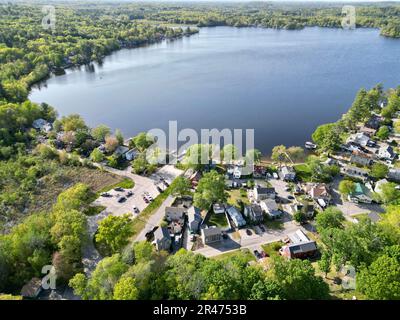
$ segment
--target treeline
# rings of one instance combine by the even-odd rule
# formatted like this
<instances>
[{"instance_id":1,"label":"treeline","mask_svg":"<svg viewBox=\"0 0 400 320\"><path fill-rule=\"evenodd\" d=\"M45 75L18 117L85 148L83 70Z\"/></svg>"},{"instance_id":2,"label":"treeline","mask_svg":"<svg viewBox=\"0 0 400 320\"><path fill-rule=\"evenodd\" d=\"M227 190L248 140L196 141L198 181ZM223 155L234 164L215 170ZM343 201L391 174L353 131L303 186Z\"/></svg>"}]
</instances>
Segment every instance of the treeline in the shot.
<instances>
[{"instance_id":1,"label":"treeline","mask_svg":"<svg viewBox=\"0 0 400 320\"><path fill-rule=\"evenodd\" d=\"M71 278L70 284L76 293L84 299L104 300L165 299L176 299L180 300L195 299L322 299L330 297L328 287L321 277L315 275L315 272L309 261L294 260L290 261L277 257L271 261L270 271L266 272L260 265L248 266L248 259L245 254L239 254L219 260L206 258L201 255L195 254L182 249L173 255L169 255L165 252L156 252L151 244L147 242L140 242L127 247L121 252L105 258L100 262L90 278L80 273Z\"/></svg>"},{"instance_id":2,"label":"treeline","mask_svg":"<svg viewBox=\"0 0 400 320\"><path fill-rule=\"evenodd\" d=\"M115 50L127 47L133 47L158 41L167 38L175 38L198 31L194 29L171 28L136 20L137 15L130 14L129 10L124 14L112 7L105 8L89 6L85 8L56 5L56 22L54 30L42 28L42 20L45 15L41 11L41 5L5 5L0 7L0 99L16 102L24 101L27 97L31 85L46 78L50 72L58 72L68 67L86 64L92 61L98 61Z\"/></svg>"},{"instance_id":3,"label":"treeline","mask_svg":"<svg viewBox=\"0 0 400 320\"><path fill-rule=\"evenodd\" d=\"M78 184L59 195L57 202L50 213L39 213L28 216L23 222L13 228L8 234L0 235L0 292L18 294L22 286L34 276L41 277L41 271L44 265L52 265L56 268L59 284L64 283L76 273L82 270L81 252L87 238L86 216L84 212L92 195L88 187L82 184Z\"/></svg>"}]
</instances>

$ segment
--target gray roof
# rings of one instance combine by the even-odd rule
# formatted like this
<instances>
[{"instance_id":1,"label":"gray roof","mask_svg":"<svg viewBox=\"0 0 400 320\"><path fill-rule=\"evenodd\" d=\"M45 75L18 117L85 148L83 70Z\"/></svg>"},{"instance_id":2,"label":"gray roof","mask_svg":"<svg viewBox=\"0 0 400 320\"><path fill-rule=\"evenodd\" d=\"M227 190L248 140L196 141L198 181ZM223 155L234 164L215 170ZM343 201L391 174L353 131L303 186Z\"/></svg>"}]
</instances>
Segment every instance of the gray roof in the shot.
<instances>
[{"instance_id":1,"label":"gray roof","mask_svg":"<svg viewBox=\"0 0 400 320\"><path fill-rule=\"evenodd\" d=\"M168 228L162 227L160 227L156 229L154 233L154 239L156 240L160 240L164 238L170 239L171 238L170 235Z\"/></svg>"},{"instance_id":2,"label":"gray roof","mask_svg":"<svg viewBox=\"0 0 400 320\"><path fill-rule=\"evenodd\" d=\"M193 206L191 206L188 210L187 215L188 213L188 222L191 223L193 221L199 221L199 223L202 219L202 218L200 214L200 210L197 208Z\"/></svg>"},{"instance_id":3,"label":"gray roof","mask_svg":"<svg viewBox=\"0 0 400 320\"><path fill-rule=\"evenodd\" d=\"M311 241L307 242L304 242L292 244L288 245L288 248L292 254L300 253L302 252L304 253L317 250L317 246L315 241Z\"/></svg>"},{"instance_id":4,"label":"gray roof","mask_svg":"<svg viewBox=\"0 0 400 320\"><path fill-rule=\"evenodd\" d=\"M221 234L221 229L218 227L211 227L207 228L201 229L202 235L203 233L205 237L215 235Z\"/></svg>"}]
</instances>

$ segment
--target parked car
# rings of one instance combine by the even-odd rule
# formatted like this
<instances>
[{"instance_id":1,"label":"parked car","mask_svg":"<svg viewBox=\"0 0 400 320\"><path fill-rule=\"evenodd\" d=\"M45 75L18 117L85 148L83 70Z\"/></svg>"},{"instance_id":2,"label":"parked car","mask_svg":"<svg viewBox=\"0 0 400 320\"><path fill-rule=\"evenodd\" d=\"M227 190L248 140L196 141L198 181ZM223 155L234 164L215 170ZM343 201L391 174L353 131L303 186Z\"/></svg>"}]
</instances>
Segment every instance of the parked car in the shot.
<instances>
[{"instance_id":1,"label":"parked car","mask_svg":"<svg viewBox=\"0 0 400 320\"><path fill-rule=\"evenodd\" d=\"M251 234L252 236L252 233L250 229L246 229L246 234L250 236Z\"/></svg>"},{"instance_id":2,"label":"parked car","mask_svg":"<svg viewBox=\"0 0 400 320\"><path fill-rule=\"evenodd\" d=\"M259 227L263 233L264 232L266 231L266 230L263 225L260 224Z\"/></svg>"},{"instance_id":3,"label":"parked car","mask_svg":"<svg viewBox=\"0 0 400 320\"><path fill-rule=\"evenodd\" d=\"M163 182L166 187L169 187L170 184L166 181L164 180Z\"/></svg>"},{"instance_id":4,"label":"parked car","mask_svg":"<svg viewBox=\"0 0 400 320\"><path fill-rule=\"evenodd\" d=\"M112 195L106 192L105 192L101 194L101 197L112 197Z\"/></svg>"},{"instance_id":5,"label":"parked car","mask_svg":"<svg viewBox=\"0 0 400 320\"><path fill-rule=\"evenodd\" d=\"M133 194L132 190L131 192L130 190L126 195L126 197L131 197Z\"/></svg>"},{"instance_id":6,"label":"parked car","mask_svg":"<svg viewBox=\"0 0 400 320\"><path fill-rule=\"evenodd\" d=\"M261 254L257 251L259 250L254 250L253 252L257 259L260 259L261 258Z\"/></svg>"},{"instance_id":7,"label":"parked car","mask_svg":"<svg viewBox=\"0 0 400 320\"><path fill-rule=\"evenodd\" d=\"M159 192L162 193L163 191L161 187L159 186L156 187Z\"/></svg>"},{"instance_id":8,"label":"parked car","mask_svg":"<svg viewBox=\"0 0 400 320\"><path fill-rule=\"evenodd\" d=\"M117 187L113 189L116 190L114 191L120 192L124 191L124 189L120 187Z\"/></svg>"},{"instance_id":9,"label":"parked car","mask_svg":"<svg viewBox=\"0 0 400 320\"><path fill-rule=\"evenodd\" d=\"M127 200L126 197L119 197L118 200L119 203L122 203L126 201Z\"/></svg>"},{"instance_id":10,"label":"parked car","mask_svg":"<svg viewBox=\"0 0 400 320\"><path fill-rule=\"evenodd\" d=\"M287 198L290 200L294 200L295 199L294 196L290 195L289 194Z\"/></svg>"},{"instance_id":11,"label":"parked car","mask_svg":"<svg viewBox=\"0 0 400 320\"><path fill-rule=\"evenodd\" d=\"M145 197L143 197L144 202L148 204L150 201Z\"/></svg>"},{"instance_id":12,"label":"parked car","mask_svg":"<svg viewBox=\"0 0 400 320\"><path fill-rule=\"evenodd\" d=\"M135 206L133 208L134 213L138 214L140 212L138 208Z\"/></svg>"}]
</instances>

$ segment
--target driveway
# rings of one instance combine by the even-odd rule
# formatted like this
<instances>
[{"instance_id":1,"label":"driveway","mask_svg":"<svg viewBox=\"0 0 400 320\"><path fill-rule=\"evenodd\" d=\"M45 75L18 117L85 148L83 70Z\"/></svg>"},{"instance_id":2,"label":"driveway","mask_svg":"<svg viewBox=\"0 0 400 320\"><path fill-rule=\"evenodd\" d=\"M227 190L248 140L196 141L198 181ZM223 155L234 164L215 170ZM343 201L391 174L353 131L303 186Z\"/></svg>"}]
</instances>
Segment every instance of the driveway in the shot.
<instances>
[{"instance_id":1,"label":"driveway","mask_svg":"<svg viewBox=\"0 0 400 320\"><path fill-rule=\"evenodd\" d=\"M233 237L233 233L228 234L228 239L223 239L221 242L209 245L207 245L202 248L193 252L201 254L207 257L211 257L215 256L234 250L241 248L246 248L252 251L261 249L261 245L282 240L287 237L287 235L294 232L299 229L305 231L303 227L297 225L292 221L288 221L283 224L282 229L271 229L269 228L264 232L258 235L254 233L250 236L246 234L246 229L240 229L239 232L240 237Z\"/></svg>"}]
</instances>

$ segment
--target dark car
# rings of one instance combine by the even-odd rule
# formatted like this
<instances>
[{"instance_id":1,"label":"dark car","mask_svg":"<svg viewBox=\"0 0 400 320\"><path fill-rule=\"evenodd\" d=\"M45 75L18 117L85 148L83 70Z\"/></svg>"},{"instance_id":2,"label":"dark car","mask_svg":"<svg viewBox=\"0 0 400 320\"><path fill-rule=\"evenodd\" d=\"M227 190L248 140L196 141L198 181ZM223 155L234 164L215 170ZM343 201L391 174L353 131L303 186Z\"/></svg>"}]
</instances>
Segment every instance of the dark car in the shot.
<instances>
[{"instance_id":1,"label":"dark car","mask_svg":"<svg viewBox=\"0 0 400 320\"><path fill-rule=\"evenodd\" d=\"M102 192L101 197L112 197L112 195L106 192L104 193L103 194Z\"/></svg>"},{"instance_id":2,"label":"dark car","mask_svg":"<svg viewBox=\"0 0 400 320\"><path fill-rule=\"evenodd\" d=\"M126 195L126 197L131 197L133 194L132 190L131 192L130 190Z\"/></svg>"},{"instance_id":3,"label":"dark car","mask_svg":"<svg viewBox=\"0 0 400 320\"><path fill-rule=\"evenodd\" d=\"M150 201L145 197L143 197L144 202L148 204Z\"/></svg>"},{"instance_id":4,"label":"dark car","mask_svg":"<svg viewBox=\"0 0 400 320\"><path fill-rule=\"evenodd\" d=\"M126 201L126 198L124 197L120 197L118 200L119 203L122 203Z\"/></svg>"},{"instance_id":5,"label":"dark car","mask_svg":"<svg viewBox=\"0 0 400 320\"><path fill-rule=\"evenodd\" d=\"M250 236L251 234L252 236L252 233L250 229L246 229L246 234Z\"/></svg>"},{"instance_id":6,"label":"dark car","mask_svg":"<svg viewBox=\"0 0 400 320\"><path fill-rule=\"evenodd\" d=\"M135 206L133 208L134 213L139 213L140 212L138 208Z\"/></svg>"},{"instance_id":7,"label":"dark car","mask_svg":"<svg viewBox=\"0 0 400 320\"><path fill-rule=\"evenodd\" d=\"M225 233L222 233L222 237L223 239L227 239L228 237L229 236Z\"/></svg>"},{"instance_id":8,"label":"dark car","mask_svg":"<svg viewBox=\"0 0 400 320\"><path fill-rule=\"evenodd\" d=\"M116 187L115 189L114 187L114 190L120 192L124 191L124 189L120 187Z\"/></svg>"},{"instance_id":9,"label":"dark car","mask_svg":"<svg viewBox=\"0 0 400 320\"><path fill-rule=\"evenodd\" d=\"M287 197L289 200L294 200L295 199L294 196L290 195Z\"/></svg>"},{"instance_id":10,"label":"dark car","mask_svg":"<svg viewBox=\"0 0 400 320\"><path fill-rule=\"evenodd\" d=\"M263 233L264 232L266 231L263 225L259 225L259 227Z\"/></svg>"},{"instance_id":11,"label":"dark car","mask_svg":"<svg viewBox=\"0 0 400 320\"><path fill-rule=\"evenodd\" d=\"M257 259L260 259L261 258L261 254L257 251L259 250L254 250L253 252Z\"/></svg>"},{"instance_id":12,"label":"dark car","mask_svg":"<svg viewBox=\"0 0 400 320\"><path fill-rule=\"evenodd\" d=\"M156 187L159 192L162 193L163 191L161 187L158 186Z\"/></svg>"}]
</instances>

